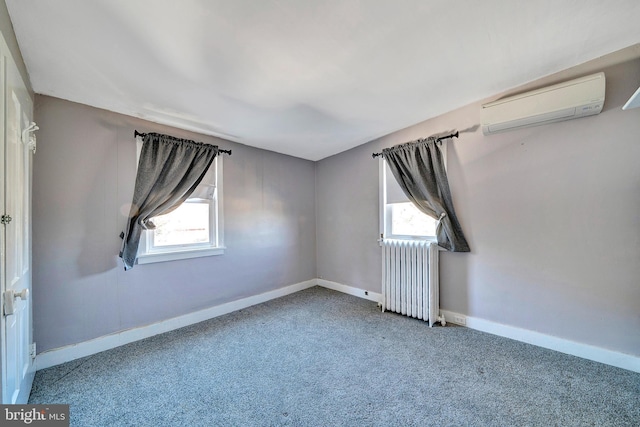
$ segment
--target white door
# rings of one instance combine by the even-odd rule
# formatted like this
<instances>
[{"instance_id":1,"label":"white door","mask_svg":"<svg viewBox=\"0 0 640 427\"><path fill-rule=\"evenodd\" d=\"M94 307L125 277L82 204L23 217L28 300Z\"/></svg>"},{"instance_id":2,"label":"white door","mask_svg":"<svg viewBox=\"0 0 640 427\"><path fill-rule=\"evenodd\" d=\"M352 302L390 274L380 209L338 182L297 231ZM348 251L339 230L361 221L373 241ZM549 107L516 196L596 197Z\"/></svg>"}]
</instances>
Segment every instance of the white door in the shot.
<instances>
[{"instance_id":1,"label":"white door","mask_svg":"<svg viewBox=\"0 0 640 427\"><path fill-rule=\"evenodd\" d=\"M35 371L31 351L32 346L31 283L31 181L31 150L22 140L22 132L31 122L33 106L25 85L9 52L4 40L0 40L0 98L4 106L0 124L3 157L2 166L3 187L0 191L1 220L0 235L2 250L0 269L2 304L1 344L2 350L2 386L1 393L2 403L27 403Z\"/></svg>"}]
</instances>

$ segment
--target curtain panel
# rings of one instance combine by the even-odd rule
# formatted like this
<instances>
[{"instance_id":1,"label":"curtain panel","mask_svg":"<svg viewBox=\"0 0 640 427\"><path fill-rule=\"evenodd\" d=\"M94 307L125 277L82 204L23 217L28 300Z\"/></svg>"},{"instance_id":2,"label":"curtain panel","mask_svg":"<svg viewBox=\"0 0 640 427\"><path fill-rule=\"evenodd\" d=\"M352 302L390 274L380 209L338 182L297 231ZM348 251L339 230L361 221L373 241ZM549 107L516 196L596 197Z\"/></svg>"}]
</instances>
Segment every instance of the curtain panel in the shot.
<instances>
[{"instance_id":1,"label":"curtain panel","mask_svg":"<svg viewBox=\"0 0 640 427\"><path fill-rule=\"evenodd\" d=\"M140 238L143 230L150 230L156 228L151 220L155 216L169 213L177 208L191 195L203 178L219 151L218 146L196 142L155 133L148 133L143 138L143 143L139 160L132 203L125 232L121 234L123 241L120 256L123 261L125 270L131 269L136 263Z\"/></svg>"},{"instance_id":2,"label":"curtain panel","mask_svg":"<svg viewBox=\"0 0 640 427\"><path fill-rule=\"evenodd\" d=\"M434 136L429 138L402 144L382 150L382 154L399 185L412 203L424 213L438 220L436 235L438 244L449 251L458 252L469 252L470 249L455 213L441 150Z\"/></svg>"}]
</instances>

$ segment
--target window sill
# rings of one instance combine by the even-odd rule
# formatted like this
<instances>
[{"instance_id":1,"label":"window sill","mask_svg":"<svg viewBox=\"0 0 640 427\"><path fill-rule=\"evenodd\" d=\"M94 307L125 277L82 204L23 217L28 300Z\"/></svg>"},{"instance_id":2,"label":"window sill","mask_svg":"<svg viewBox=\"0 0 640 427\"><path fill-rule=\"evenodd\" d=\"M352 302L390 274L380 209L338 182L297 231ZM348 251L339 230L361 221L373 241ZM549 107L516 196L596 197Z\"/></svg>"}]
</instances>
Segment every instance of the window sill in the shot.
<instances>
[{"instance_id":1,"label":"window sill","mask_svg":"<svg viewBox=\"0 0 640 427\"><path fill-rule=\"evenodd\" d=\"M196 249L192 249L168 252L162 252L142 254L138 256L137 264L146 264L171 261L185 259L220 255L224 254L226 247L215 247L217 248Z\"/></svg>"},{"instance_id":2,"label":"window sill","mask_svg":"<svg viewBox=\"0 0 640 427\"><path fill-rule=\"evenodd\" d=\"M400 235L386 235L385 234L384 239L389 240L407 240L428 241L437 241L437 240L436 236L422 236Z\"/></svg>"}]
</instances>

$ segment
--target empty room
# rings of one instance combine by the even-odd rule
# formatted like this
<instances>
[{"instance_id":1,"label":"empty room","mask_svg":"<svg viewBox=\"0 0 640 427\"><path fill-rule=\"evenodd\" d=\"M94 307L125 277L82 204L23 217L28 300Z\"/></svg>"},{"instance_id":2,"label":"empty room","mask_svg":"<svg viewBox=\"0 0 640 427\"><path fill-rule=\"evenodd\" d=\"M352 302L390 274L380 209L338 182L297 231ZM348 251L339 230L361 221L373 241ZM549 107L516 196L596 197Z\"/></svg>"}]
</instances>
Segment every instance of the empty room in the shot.
<instances>
[{"instance_id":1,"label":"empty room","mask_svg":"<svg viewBox=\"0 0 640 427\"><path fill-rule=\"evenodd\" d=\"M115 426L638 426L640 417L640 4L637 0L585 1L307 0L54 0L5 0L0 3L0 71L2 106L0 265L2 425Z\"/></svg>"}]
</instances>

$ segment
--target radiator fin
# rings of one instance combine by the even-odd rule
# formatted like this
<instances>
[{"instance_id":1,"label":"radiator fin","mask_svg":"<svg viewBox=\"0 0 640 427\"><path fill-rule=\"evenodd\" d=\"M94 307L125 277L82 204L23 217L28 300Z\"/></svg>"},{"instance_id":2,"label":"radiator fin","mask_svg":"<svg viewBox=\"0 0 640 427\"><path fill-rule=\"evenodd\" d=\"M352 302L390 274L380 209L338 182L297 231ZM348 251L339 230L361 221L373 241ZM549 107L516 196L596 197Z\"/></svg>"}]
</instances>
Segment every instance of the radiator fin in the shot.
<instances>
[{"instance_id":1,"label":"radiator fin","mask_svg":"<svg viewBox=\"0 0 640 427\"><path fill-rule=\"evenodd\" d=\"M439 320L439 303L438 248L437 243L429 241L384 239L383 244L383 310L394 312L429 322L430 326Z\"/></svg>"}]
</instances>

